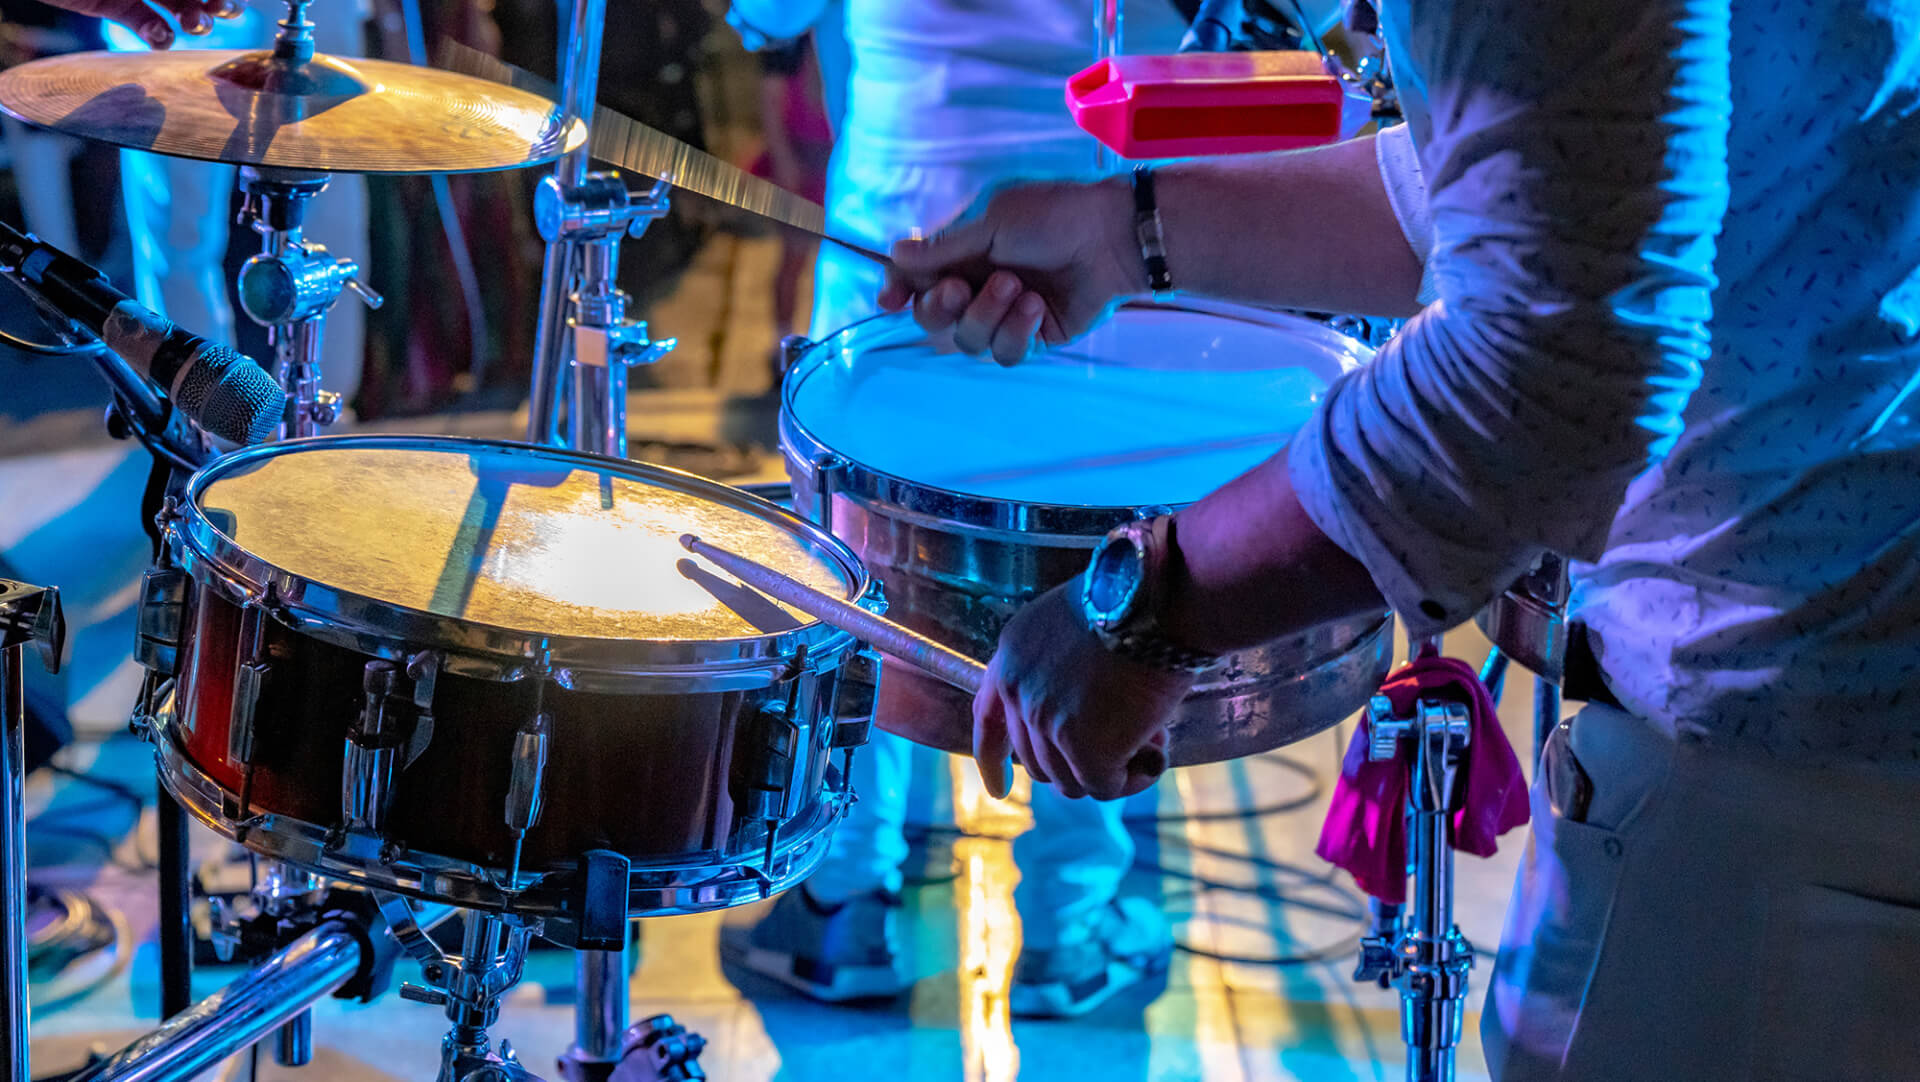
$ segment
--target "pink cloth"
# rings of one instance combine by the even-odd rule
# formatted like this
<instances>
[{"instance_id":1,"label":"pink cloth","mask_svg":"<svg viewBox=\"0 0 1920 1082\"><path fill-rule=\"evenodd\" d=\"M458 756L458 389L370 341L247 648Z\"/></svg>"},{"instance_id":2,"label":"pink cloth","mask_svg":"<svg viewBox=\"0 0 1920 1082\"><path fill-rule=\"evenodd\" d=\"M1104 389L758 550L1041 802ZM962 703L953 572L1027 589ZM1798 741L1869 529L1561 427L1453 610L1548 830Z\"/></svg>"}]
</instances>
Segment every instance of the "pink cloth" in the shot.
<instances>
[{"instance_id":1,"label":"pink cloth","mask_svg":"<svg viewBox=\"0 0 1920 1082\"><path fill-rule=\"evenodd\" d=\"M1456 849L1486 858L1496 852L1498 836L1527 822L1529 815L1527 785L1518 760L1499 723L1493 699L1470 665L1455 659L1432 656L1417 659L1390 676L1380 692L1392 701L1397 715L1408 716L1422 695L1468 704L1471 725L1461 807L1454 815L1453 845ZM1403 743L1400 755L1383 763L1369 760L1367 726L1361 725L1350 744L1316 850L1323 859L1350 872L1362 890L1383 902L1401 903L1405 901L1408 855L1405 812L1413 749Z\"/></svg>"}]
</instances>

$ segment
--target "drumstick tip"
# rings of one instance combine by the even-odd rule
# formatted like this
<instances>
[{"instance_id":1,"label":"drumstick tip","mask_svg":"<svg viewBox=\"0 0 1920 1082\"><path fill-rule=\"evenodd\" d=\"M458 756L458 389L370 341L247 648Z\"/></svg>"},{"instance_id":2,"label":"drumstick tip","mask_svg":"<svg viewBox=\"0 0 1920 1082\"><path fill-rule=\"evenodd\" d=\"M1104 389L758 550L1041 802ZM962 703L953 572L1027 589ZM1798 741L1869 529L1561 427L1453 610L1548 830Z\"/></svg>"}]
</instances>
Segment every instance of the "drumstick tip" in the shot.
<instances>
[{"instance_id":1,"label":"drumstick tip","mask_svg":"<svg viewBox=\"0 0 1920 1082\"><path fill-rule=\"evenodd\" d=\"M695 551L695 546L699 543L700 539L698 536L690 533L684 533L679 536L679 543L689 552Z\"/></svg>"}]
</instances>

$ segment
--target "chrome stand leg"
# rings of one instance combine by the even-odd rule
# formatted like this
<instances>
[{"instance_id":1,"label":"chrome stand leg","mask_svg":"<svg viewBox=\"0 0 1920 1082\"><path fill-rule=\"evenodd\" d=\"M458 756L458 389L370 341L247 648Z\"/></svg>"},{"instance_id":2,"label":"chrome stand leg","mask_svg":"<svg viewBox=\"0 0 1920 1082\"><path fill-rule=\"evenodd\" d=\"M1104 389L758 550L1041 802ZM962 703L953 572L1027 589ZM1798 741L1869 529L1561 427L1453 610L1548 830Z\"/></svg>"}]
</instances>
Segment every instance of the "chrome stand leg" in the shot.
<instances>
[{"instance_id":1,"label":"chrome stand leg","mask_svg":"<svg viewBox=\"0 0 1920 1082\"><path fill-rule=\"evenodd\" d=\"M35 642L42 663L50 672L57 671L64 646L65 628L57 589L35 587L0 578L0 787L0 889L5 909L0 921L0 973L5 983L0 996L0 1063L7 1067L7 1079L29 1080L29 1007L25 933L26 861L24 796L25 746L24 647Z\"/></svg>"},{"instance_id":2,"label":"chrome stand leg","mask_svg":"<svg viewBox=\"0 0 1920 1082\"><path fill-rule=\"evenodd\" d=\"M5 793L0 795L0 888L9 904L9 912L0 929L0 968L5 974L5 988L0 990L0 1062L7 1067L7 1079L30 1079L28 1060L28 1018L24 900L26 896L23 792L24 774L24 702L22 646L16 645L0 648L0 722L5 728L0 737L0 775L4 776Z\"/></svg>"},{"instance_id":3,"label":"chrome stand leg","mask_svg":"<svg viewBox=\"0 0 1920 1082\"><path fill-rule=\"evenodd\" d=\"M193 1078L234 1054L252 1047L355 977L362 962L362 938L337 920L314 929L223 989L181 1013L111 1057L83 1071L72 1082L149 1082Z\"/></svg>"},{"instance_id":4,"label":"chrome stand leg","mask_svg":"<svg viewBox=\"0 0 1920 1082\"><path fill-rule=\"evenodd\" d=\"M629 953L632 949L630 930L627 945L620 951L577 951L575 973L576 995L574 1044L562 1055L559 1066L561 1075L572 1082L594 1082L608 1078L621 1058L629 1013Z\"/></svg>"},{"instance_id":5,"label":"chrome stand leg","mask_svg":"<svg viewBox=\"0 0 1920 1082\"><path fill-rule=\"evenodd\" d=\"M1403 742L1410 743L1414 759L1406 811L1411 845L1412 902L1402 915L1394 906L1380 905L1373 912L1375 925L1363 942L1361 963L1355 977L1400 986L1408 1082L1453 1082L1457 1048L1462 1035L1471 951L1454 923L1452 824L1459 768L1470 736L1470 717L1463 704L1420 701L1412 719L1394 718L1390 702L1379 696L1369 707L1369 757L1378 762L1404 753Z\"/></svg>"}]
</instances>

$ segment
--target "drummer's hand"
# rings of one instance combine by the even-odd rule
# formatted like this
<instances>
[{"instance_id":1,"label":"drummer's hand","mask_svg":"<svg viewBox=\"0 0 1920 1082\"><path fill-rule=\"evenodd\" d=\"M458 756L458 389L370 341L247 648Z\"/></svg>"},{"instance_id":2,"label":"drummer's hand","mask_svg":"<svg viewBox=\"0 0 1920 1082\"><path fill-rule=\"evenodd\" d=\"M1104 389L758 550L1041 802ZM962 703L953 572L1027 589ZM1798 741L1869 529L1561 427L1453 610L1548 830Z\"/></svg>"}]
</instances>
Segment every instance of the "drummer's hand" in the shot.
<instances>
[{"instance_id":1,"label":"drummer's hand","mask_svg":"<svg viewBox=\"0 0 1920 1082\"><path fill-rule=\"evenodd\" d=\"M1145 269L1132 232L1132 198L1125 179L1090 182L1024 183L1001 189L975 210L929 239L898 242L879 304L889 311L913 304L916 320L930 332L952 331L955 344L970 354L990 353L1001 364L1019 363L1039 342L1051 346L1070 341L1090 329L1118 297L1145 290Z\"/></svg>"},{"instance_id":2,"label":"drummer's hand","mask_svg":"<svg viewBox=\"0 0 1920 1082\"><path fill-rule=\"evenodd\" d=\"M1042 594L1008 621L974 704L974 753L986 788L996 797L1004 796L1010 785L1007 759L1013 753L1038 782L1055 784L1065 796L1116 799L1148 788L1158 775L1131 774L1128 766L1144 747L1165 747L1167 724L1193 684L1193 677L1147 666L1111 653L1085 624L1078 601L1080 578Z\"/></svg>"},{"instance_id":3,"label":"drummer's hand","mask_svg":"<svg viewBox=\"0 0 1920 1082\"><path fill-rule=\"evenodd\" d=\"M197 36L210 33L215 18L229 19L237 17L245 11L243 0L153 0L153 4L141 0L49 0L53 5L85 15L96 16L123 24L136 33L154 49L167 49L176 39L172 27L161 11L173 13L186 33Z\"/></svg>"}]
</instances>

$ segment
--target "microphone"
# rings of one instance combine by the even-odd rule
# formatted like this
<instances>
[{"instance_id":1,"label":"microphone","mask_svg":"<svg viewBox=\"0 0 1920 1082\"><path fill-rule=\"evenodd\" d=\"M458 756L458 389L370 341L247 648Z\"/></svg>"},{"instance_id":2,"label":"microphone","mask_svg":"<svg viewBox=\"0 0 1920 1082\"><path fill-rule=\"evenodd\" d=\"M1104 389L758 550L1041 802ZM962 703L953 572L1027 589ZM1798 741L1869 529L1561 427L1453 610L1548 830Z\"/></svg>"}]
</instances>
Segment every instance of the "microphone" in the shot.
<instances>
[{"instance_id":1,"label":"microphone","mask_svg":"<svg viewBox=\"0 0 1920 1082\"><path fill-rule=\"evenodd\" d=\"M0 221L0 268L58 313L97 335L109 349L127 362L145 381L158 385L185 414L208 433L242 446L270 439L283 420L287 396L267 370L238 351L183 330L114 288L101 271Z\"/></svg>"}]
</instances>

